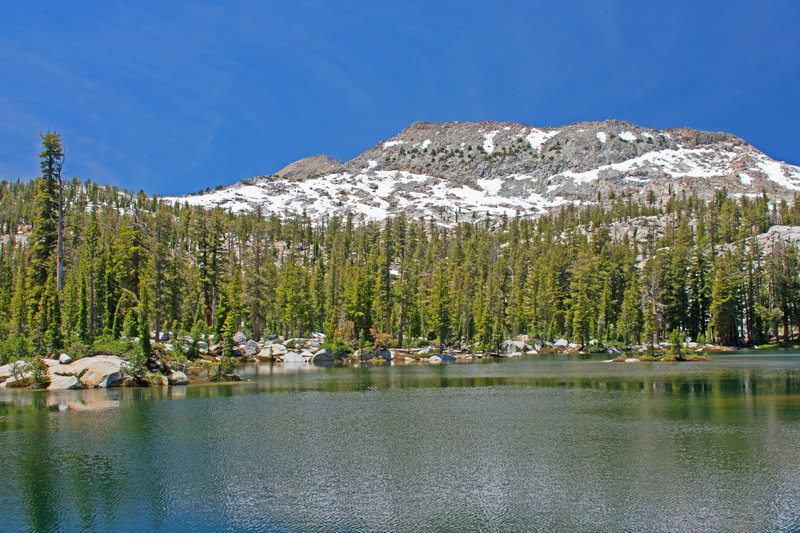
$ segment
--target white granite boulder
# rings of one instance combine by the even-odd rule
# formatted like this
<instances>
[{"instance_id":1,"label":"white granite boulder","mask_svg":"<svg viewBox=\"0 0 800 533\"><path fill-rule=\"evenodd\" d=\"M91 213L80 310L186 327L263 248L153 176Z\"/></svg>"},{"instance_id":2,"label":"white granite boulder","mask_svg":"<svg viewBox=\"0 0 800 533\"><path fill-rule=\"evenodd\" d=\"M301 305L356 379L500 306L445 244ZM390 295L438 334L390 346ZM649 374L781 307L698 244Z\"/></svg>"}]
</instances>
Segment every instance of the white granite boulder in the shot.
<instances>
[{"instance_id":1,"label":"white granite boulder","mask_svg":"<svg viewBox=\"0 0 800 533\"><path fill-rule=\"evenodd\" d=\"M50 376L50 383L46 390L70 390L83 388L77 377L73 375L62 375L54 374Z\"/></svg>"}]
</instances>

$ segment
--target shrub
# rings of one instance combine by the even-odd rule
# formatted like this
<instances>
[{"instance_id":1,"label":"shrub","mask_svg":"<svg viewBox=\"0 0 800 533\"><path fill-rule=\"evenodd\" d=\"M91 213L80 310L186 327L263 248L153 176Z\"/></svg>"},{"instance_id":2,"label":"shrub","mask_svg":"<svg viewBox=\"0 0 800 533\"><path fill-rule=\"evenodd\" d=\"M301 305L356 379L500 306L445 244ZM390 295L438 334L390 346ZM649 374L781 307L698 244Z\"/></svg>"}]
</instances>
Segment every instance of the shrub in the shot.
<instances>
[{"instance_id":1,"label":"shrub","mask_svg":"<svg viewBox=\"0 0 800 533\"><path fill-rule=\"evenodd\" d=\"M341 326L335 330L333 341L338 341L351 347L355 345L357 341L355 334L355 326L353 322L348 320L343 322Z\"/></svg>"},{"instance_id":2,"label":"shrub","mask_svg":"<svg viewBox=\"0 0 800 533\"><path fill-rule=\"evenodd\" d=\"M370 333L373 339L373 344L376 349L381 350L392 348L396 345L396 341L394 337L390 334L381 331L374 328L370 328Z\"/></svg>"},{"instance_id":3,"label":"shrub","mask_svg":"<svg viewBox=\"0 0 800 533\"><path fill-rule=\"evenodd\" d=\"M683 353L682 350L682 346L684 339L683 333L680 329L676 328L670 332L669 337L670 349L670 353L678 358L682 358Z\"/></svg>"},{"instance_id":4,"label":"shrub","mask_svg":"<svg viewBox=\"0 0 800 533\"><path fill-rule=\"evenodd\" d=\"M208 377L212 381L230 381L230 378L233 374L235 367L235 360L229 357L222 357L218 364L215 372Z\"/></svg>"},{"instance_id":5,"label":"shrub","mask_svg":"<svg viewBox=\"0 0 800 533\"><path fill-rule=\"evenodd\" d=\"M338 340L334 340L332 341L326 342L321 345L322 348L330 350L335 356L340 356L345 355L351 352L353 350L348 345Z\"/></svg>"},{"instance_id":6,"label":"shrub","mask_svg":"<svg viewBox=\"0 0 800 533\"><path fill-rule=\"evenodd\" d=\"M48 367L40 355L31 361L30 368L32 375L32 384L33 388L46 388L50 383L50 379L48 375Z\"/></svg>"},{"instance_id":7,"label":"shrub","mask_svg":"<svg viewBox=\"0 0 800 533\"><path fill-rule=\"evenodd\" d=\"M16 359L23 359L33 356L33 344L30 338L16 333L10 335L4 339L0 340L0 364L6 364Z\"/></svg>"}]
</instances>

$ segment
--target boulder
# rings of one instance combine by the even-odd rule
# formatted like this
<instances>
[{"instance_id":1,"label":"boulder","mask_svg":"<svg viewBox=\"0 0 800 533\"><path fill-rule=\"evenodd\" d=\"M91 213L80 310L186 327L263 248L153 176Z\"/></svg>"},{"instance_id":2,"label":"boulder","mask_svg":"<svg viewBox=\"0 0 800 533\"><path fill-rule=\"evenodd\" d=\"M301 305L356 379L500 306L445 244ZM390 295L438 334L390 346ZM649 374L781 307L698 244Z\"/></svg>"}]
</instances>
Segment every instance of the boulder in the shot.
<instances>
[{"instance_id":1,"label":"boulder","mask_svg":"<svg viewBox=\"0 0 800 533\"><path fill-rule=\"evenodd\" d=\"M61 353L58 358L58 362L62 364L68 364L72 362L72 358L67 354L65 353Z\"/></svg>"},{"instance_id":2,"label":"boulder","mask_svg":"<svg viewBox=\"0 0 800 533\"><path fill-rule=\"evenodd\" d=\"M256 359L263 361L268 361L272 359L272 352L269 346L263 348L256 354L255 355Z\"/></svg>"},{"instance_id":3,"label":"boulder","mask_svg":"<svg viewBox=\"0 0 800 533\"><path fill-rule=\"evenodd\" d=\"M566 348L569 346L569 342L567 339L561 338L557 340L556 340L554 344L553 345L554 348Z\"/></svg>"},{"instance_id":4,"label":"boulder","mask_svg":"<svg viewBox=\"0 0 800 533\"><path fill-rule=\"evenodd\" d=\"M241 350L249 356L253 356L260 352L259 347L257 343L252 340L248 340L244 345L240 347L240 351Z\"/></svg>"},{"instance_id":5,"label":"boulder","mask_svg":"<svg viewBox=\"0 0 800 533\"><path fill-rule=\"evenodd\" d=\"M285 353L282 357L283 362L302 362L306 359L299 353L294 351L290 351Z\"/></svg>"},{"instance_id":6,"label":"boulder","mask_svg":"<svg viewBox=\"0 0 800 533\"><path fill-rule=\"evenodd\" d=\"M322 362L332 362L335 358L333 352L329 349L319 349L314 355L311 361L315 363Z\"/></svg>"},{"instance_id":7,"label":"boulder","mask_svg":"<svg viewBox=\"0 0 800 533\"><path fill-rule=\"evenodd\" d=\"M103 356L86 357L75 361L70 364L63 367L70 373L80 376L80 380L83 385L90 388L94 387L107 388L120 386L122 381L122 373L121 366L127 362L120 357L103 355Z\"/></svg>"},{"instance_id":8,"label":"boulder","mask_svg":"<svg viewBox=\"0 0 800 533\"><path fill-rule=\"evenodd\" d=\"M443 354L435 354L429 357L428 360L429 363L434 363L451 362L456 360L455 357L448 354Z\"/></svg>"},{"instance_id":9,"label":"boulder","mask_svg":"<svg viewBox=\"0 0 800 533\"><path fill-rule=\"evenodd\" d=\"M168 377L161 374L154 374L156 375L151 375L148 379L151 384L157 386L165 386L169 384Z\"/></svg>"},{"instance_id":10,"label":"boulder","mask_svg":"<svg viewBox=\"0 0 800 533\"><path fill-rule=\"evenodd\" d=\"M270 354L274 357L282 357L288 353L287 347L281 344L272 344L265 348L270 350Z\"/></svg>"},{"instance_id":11,"label":"boulder","mask_svg":"<svg viewBox=\"0 0 800 533\"><path fill-rule=\"evenodd\" d=\"M304 359L302 360L308 361L312 360L314 356L314 353L308 350L305 350L300 353L300 356Z\"/></svg>"},{"instance_id":12,"label":"boulder","mask_svg":"<svg viewBox=\"0 0 800 533\"><path fill-rule=\"evenodd\" d=\"M517 340L507 340L502 343L502 351L507 354L524 351L530 348L525 342Z\"/></svg>"},{"instance_id":13,"label":"boulder","mask_svg":"<svg viewBox=\"0 0 800 533\"><path fill-rule=\"evenodd\" d=\"M180 371L173 371L170 375L168 380L170 385L184 385L188 384L188 379L185 373Z\"/></svg>"},{"instance_id":14,"label":"boulder","mask_svg":"<svg viewBox=\"0 0 800 533\"><path fill-rule=\"evenodd\" d=\"M240 331L235 334L233 339L235 343L239 344L243 344L248 340L243 332Z\"/></svg>"},{"instance_id":15,"label":"boulder","mask_svg":"<svg viewBox=\"0 0 800 533\"><path fill-rule=\"evenodd\" d=\"M172 334L169 332L162 332L160 336L160 342L165 342L169 341L172 337Z\"/></svg>"},{"instance_id":16,"label":"boulder","mask_svg":"<svg viewBox=\"0 0 800 533\"><path fill-rule=\"evenodd\" d=\"M79 389L83 388L77 377L73 375L50 375L50 383L47 389L50 390L66 390Z\"/></svg>"},{"instance_id":17,"label":"boulder","mask_svg":"<svg viewBox=\"0 0 800 533\"><path fill-rule=\"evenodd\" d=\"M362 354L361 359L365 361L380 358L387 361L393 359L393 355L391 351L386 349L379 350L367 351Z\"/></svg>"},{"instance_id":18,"label":"boulder","mask_svg":"<svg viewBox=\"0 0 800 533\"><path fill-rule=\"evenodd\" d=\"M6 379L12 377L14 374L14 366L16 365L19 369L20 374L27 367L27 363L23 361L16 361L16 362L0 366L0 379Z\"/></svg>"}]
</instances>

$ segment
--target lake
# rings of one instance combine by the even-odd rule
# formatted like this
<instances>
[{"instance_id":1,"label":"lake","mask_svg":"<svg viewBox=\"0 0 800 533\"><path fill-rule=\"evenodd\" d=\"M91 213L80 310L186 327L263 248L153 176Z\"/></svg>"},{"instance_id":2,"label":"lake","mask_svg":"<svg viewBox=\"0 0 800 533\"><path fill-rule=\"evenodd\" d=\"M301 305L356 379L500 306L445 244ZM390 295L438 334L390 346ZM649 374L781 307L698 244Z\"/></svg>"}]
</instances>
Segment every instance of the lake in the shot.
<instances>
[{"instance_id":1,"label":"lake","mask_svg":"<svg viewBox=\"0 0 800 533\"><path fill-rule=\"evenodd\" d=\"M0 393L0 531L524 531L800 531L800 352L779 353L737 352L694 363L604 363L596 358L540 356L465 364L343 367L249 365L242 370L246 383L150 389L125 389L48 392L12 391Z\"/></svg>"}]
</instances>

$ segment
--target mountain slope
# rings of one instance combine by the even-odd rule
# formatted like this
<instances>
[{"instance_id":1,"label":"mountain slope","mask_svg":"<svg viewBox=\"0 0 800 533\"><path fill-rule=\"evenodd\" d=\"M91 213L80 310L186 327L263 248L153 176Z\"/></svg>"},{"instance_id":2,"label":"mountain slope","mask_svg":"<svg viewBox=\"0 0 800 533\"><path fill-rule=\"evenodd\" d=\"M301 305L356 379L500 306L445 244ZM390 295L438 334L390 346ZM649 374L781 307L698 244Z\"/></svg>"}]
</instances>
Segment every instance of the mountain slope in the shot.
<instances>
[{"instance_id":1,"label":"mountain slope","mask_svg":"<svg viewBox=\"0 0 800 533\"><path fill-rule=\"evenodd\" d=\"M513 123L414 123L393 138L382 142L345 164L321 155L291 164L274 176L252 178L210 193L170 198L166 200L243 211L259 205L265 213L289 214L305 212L313 219L350 213L377 220L400 211L411 217L430 217L445 223L492 214L539 214L568 203L585 203L623 194L641 198L652 191L660 198L672 191L709 198L723 186L733 195L758 195L765 191L771 198L790 198L800 189L800 168L775 161L743 140L730 134L687 129L653 130L616 120L540 128Z\"/></svg>"}]
</instances>

